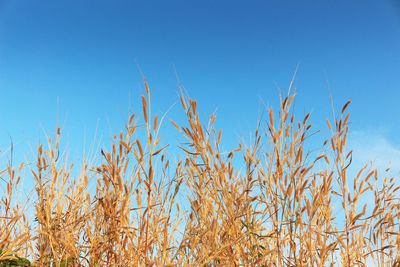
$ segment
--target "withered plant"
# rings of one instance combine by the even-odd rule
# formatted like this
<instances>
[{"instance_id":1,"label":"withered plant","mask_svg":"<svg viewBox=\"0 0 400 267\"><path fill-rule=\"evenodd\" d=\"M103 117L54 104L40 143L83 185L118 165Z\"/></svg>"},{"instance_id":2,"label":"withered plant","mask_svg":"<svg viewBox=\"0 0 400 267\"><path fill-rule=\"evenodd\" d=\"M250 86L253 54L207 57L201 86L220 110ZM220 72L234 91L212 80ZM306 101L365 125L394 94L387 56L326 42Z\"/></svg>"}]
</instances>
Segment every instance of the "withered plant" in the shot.
<instances>
[{"instance_id":1,"label":"withered plant","mask_svg":"<svg viewBox=\"0 0 400 267\"><path fill-rule=\"evenodd\" d=\"M185 140L179 147L181 153L174 158L167 151L168 144L160 135L165 116L152 115L149 88L145 79L146 94L142 98L142 110L130 115L124 130L113 137L111 147L101 149L97 161L89 161L84 157L79 171L73 171L74 166L60 148L61 130L58 126L54 137L48 138L48 149L40 144L34 162L22 163L16 168L10 160L0 173L1 198L0 215L0 266L373 266L400 266L400 220L399 177L390 177L388 172L380 173L370 165L366 165L353 177L349 170L353 157L352 151L346 150L350 117L347 111L350 101L346 103L337 117L327 121L329 136L316 152L311 149L311 140L316 132L310 123L311 113L297 121L293 107L295 93L291 86L286 95L281 96L279 110L267 109L267 119L259 121L250 142L242 141L231 151L222 151L223 132L215 127L216 115L211 115L208 123L201 122L196 101L182 94L180 100L187 119L185 123L171 122ZM29 170L33 177L34 187L26 199L21 199L18 189L21 177L29 177L29 173L23 170Z\"/></svg>"}]
</instances>

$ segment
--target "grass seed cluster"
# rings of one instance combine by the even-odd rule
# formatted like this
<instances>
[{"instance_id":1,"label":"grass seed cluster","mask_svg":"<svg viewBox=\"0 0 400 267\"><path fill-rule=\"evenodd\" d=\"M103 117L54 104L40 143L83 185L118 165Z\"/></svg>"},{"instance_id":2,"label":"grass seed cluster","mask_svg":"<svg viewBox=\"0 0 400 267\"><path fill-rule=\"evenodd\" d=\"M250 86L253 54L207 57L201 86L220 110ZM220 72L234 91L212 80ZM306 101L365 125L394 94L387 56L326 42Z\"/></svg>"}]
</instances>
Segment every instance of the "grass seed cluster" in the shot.
<instances>
[{"instance_id":1,"label":"grass seed cluster","mask_svg":"<svg viewBox=\"0 0 400 267\"><path fill-rule=\"evenodd\" d=\"M290 89L281 99L278 110L267 109L267 119L259 122L249 143L239 142L236 150L221 151L222 131L214 128L216 117L212 115L207 123L201 122L197 108L197 102L182 94L180 100L188 121L181 123L170 121L185 140L179 147L183 156L178 162L171 157L159 134L160 127L167 122L164 117L152 116L149 88L145 80L146 93L142 97L142 109L131 115L124 130L115 136L111 148L99 150L99 164L94 164L84 161L78 175L72 174L73 165L64 158L60 146L61 134L60 127L48 143L47 149L41 144L38 148L35 162L9 163L0 171L0 266L400 266L400 222L399 179L380 173L369 165L364 166L355 177L348 175L353 153L345 149L349 129L349 114L346 110L349 103L327 123L330 133L319 152L309 152L306 143L311 134L310 114L299 120L295 119L293 108L294 94ZM32 173L34 188L26 199L21 199L19 192L22 173Z\"/></svg>"}]
</instances>

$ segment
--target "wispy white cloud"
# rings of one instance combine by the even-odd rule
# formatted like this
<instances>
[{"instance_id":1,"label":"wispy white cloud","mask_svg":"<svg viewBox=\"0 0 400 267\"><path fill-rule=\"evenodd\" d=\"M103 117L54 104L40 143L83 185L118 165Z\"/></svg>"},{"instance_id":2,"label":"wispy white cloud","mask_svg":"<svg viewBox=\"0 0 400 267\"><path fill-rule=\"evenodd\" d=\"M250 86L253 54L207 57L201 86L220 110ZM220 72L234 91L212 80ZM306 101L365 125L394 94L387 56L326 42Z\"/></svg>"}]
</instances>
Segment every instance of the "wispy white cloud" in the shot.
<instances>
[{"instance_id":1,"label":"wispy white cloud","mask_svg":"<svg viewBox=\"0 0 400 267\"><path fill-rule=\"evenodd\" d=\"M378 133L374 133L366 131L354 131L349 133L348 140L348 148L353 149L353 165L354 169L360 169L364 164L372 162L374 167L377 168L378 172L383 172L389 167L391 167L390 175L400 175L400 146L394 143L389 140L382 134Z\"/></svg>"}]
</instances>

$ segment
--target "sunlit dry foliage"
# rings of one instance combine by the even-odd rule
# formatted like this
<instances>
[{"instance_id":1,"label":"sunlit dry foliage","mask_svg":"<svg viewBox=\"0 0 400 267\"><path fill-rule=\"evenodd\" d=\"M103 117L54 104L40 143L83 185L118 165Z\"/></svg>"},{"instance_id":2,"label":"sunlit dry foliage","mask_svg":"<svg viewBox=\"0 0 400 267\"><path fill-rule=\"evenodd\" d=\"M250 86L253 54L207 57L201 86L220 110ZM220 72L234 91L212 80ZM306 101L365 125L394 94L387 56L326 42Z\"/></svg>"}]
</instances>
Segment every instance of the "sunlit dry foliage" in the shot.
<instances>
[{"instance_id":1,"label":"sunlit dry foliage","mask_svg":"<svg viewBox=\"0 0 400 267\"><path fill-rule=\"evenodd\" d=\"M233 151L221 151L222 131L214 127L216 117L212 114L207 124L202 123L197 108L197 102L181 94L181 101L187 120L184 124L171 121L186 141L179 146L184 156L178 163L170 158L159 132L165 117L151 114L150 90L145 80L146 94L142 96L142 111L131 115L124 130L114 137L110 148L101 150L98 164L88 164L85 158L78 176L72 173L73 166L60 149L61 131L58 127L55 136L48 139L48 148L39 145L34 163L21 163L16 167L11 159L0 173L1 196L0 217L0 266L250 266L372 266L400 266L400 238L399 185L398 178L381 177L376 170L366 164L354 178L349 173L353 152L345 149L349 128L348 101L336 118L326 121L330 134L318 152L310 152L308 140L314 134L310 122L310 113L299 120L295 118L293 109L294 93L291 87L286 95L282 95L278 110L268 109L266 122L260 121L249 144L242 140ZM32 175L35 187L25 200L19 198L18 189L23 169L28 169ZM90 191L91 183L96 188Z\"/></svg>"}]
</instances>

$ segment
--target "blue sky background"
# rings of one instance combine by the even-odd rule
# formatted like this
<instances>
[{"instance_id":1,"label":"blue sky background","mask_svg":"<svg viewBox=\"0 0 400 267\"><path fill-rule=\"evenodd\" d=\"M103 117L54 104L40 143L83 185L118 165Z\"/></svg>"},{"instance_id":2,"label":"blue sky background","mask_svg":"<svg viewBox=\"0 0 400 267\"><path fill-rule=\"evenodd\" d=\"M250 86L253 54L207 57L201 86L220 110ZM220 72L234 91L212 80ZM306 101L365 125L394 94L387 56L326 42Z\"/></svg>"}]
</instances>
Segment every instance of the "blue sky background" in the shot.
<instances>
[{"instance_id":1,"label":"blue sky background","mask_svg":"<svg viewBox=\"0 0 400 267\"><path fill-rule=\"evenodd\" d=\"M130 110L141 111L140 94L144 92L142 79L138 65L147 79L152 90L153 113L163 114L175 103L167 118L182 122L184 118L178 99L176 71L182 84L193 98L198 100L200 110L205 122L208 115L217 110L217 126L223 129L228 150L244 134L255 128L262 98L268 106L277 107L279 87L286 90L298 63L299 67L295 82L297 89L296 110L300 116L312 111L311 120L316 129L326 129L325 118L332 116L326 77L329 81L336 108L340 108L347 100L351 100L352 145L363 156L370 152L372 158L383 158L394 161L400 167L400 111L400 6L395 0L331 1L228 1L223 0L183 1L87 1L81 0L58 1L0 0L0 147L3 152L9 147L11 137L14 143L17 157L29 153L26 138L36 147L40 133L44 130L50 133L55 129L58 111L71 156L76 157L82 149L86 130L86 143L91 142L98 124L97 136L106 144L111 132L121 130ZM166 125L163 135L167 143L182 139L170 125Z\"/></svg>"}]
</instances>

